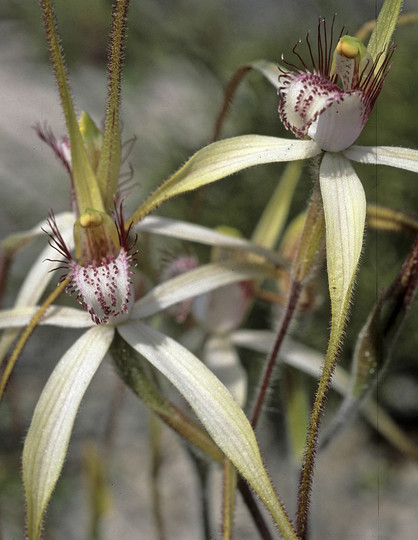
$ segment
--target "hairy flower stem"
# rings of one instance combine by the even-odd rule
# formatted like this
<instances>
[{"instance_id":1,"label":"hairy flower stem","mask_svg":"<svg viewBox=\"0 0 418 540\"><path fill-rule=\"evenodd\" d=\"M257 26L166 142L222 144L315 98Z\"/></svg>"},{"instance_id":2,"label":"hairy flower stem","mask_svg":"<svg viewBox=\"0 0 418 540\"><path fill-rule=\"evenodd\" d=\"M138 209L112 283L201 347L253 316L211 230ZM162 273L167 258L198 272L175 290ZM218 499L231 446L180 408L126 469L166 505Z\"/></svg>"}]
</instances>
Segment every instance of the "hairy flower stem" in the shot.
<instances>
[{"instance_id":1,"label":"hairy flower stem","mask_svg":"<svg viewBox=\"0 0 418 540\"><path fill-rule=\"evenodd\" d=\"M334 326L331 333L329 345L314 402L312 410L307 434L305 455L301 470L298 497L297 522L297 532L301 540L305 540L307 536L307 525L313 478L313 474L318 443L318 434L325 404L338 357L343 334L342 330Z\"/></svg>"},{"instance_id":2,"label":"hairy flower stem","mask_svg":"<svg viewBox=\"0 0 418 540\"><path fill-rule=\"evenodd\" d=\"M293 279L291 284L290 291L288 295L287 303L284 309L283 317L280 325L278 331L273 348L271 352L265 367L251 419L251 424L254 429L258 422L265 400L267 391L270 385L271 376L274 369L280 348L286 335L296 310L302 289L302 284L299 282Z\"/></svg>"},{"instance_id":3,"label":"hairy flower stem","mask_svg":"<svg viewBox=\"0 0 418 540\"><path fill-rule=\"evenodd\" d=\"M223 465L223 479L222 502L222 540L231 540L233 531L234 513L236 495L237 481L237 472L231 461L225 457Z\"/></svg>"},{"instance_id":4,"label":"hairy flower stem","mask_svg":"<svg viewBox=\"0 0 418 540\"><path fill-rule=\"evenodd\" d=\"M316 266L317 261L322 250L324 238L324 219L320 194L318 184L316 184L307 212L304 226L292 270L291 283L282 319L273 348L269 357L263 373L251 420L252 426L255 427L258 421L270 383L270 381L279 351L297 309L299 300L305 284L311 275Z\"/></svg>"}]
</instances>

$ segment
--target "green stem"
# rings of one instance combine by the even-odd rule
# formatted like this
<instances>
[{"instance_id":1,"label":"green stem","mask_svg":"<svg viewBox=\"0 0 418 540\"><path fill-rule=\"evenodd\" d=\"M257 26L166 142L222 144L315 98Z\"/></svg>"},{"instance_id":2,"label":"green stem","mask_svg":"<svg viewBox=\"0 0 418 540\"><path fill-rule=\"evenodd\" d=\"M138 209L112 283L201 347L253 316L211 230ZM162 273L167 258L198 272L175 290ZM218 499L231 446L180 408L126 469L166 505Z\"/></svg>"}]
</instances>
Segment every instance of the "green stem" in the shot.
<instances>
[{"instance_id":1,"label":"green stem","mask_svg":"<svg viewBox=\"0 0 418 540\"><path fill-rule=\"evenodd\" d=\"M155 415L151 413L149 420L150 443L152 464L151 469L151 473L152 477L151 482L151 490L152 510L154 521L157 540L165 540L164 525L162 511L162 500L159 485L160 474L162 459L161 437L162 429L162 424L159 418Z\"/></svg>"},{"instance_id":2,"label":"green stem","mask_svg":"<svg viewBox=\"0 0 418 540\"><path fill-rule=\"evenodd\" d=\"M222 509L222 540L231 540L233 531L233 523L235 503L235 498L237 483L237 473L235 467L228 458L225 458L223 466L223 486Z\"/></svg>"},{"instance_id":3,"label":"green stem","mask_svg":"<svg viewBox=\"0 0 418 540\"><path fill-rule=\"evenodd\" d=\"M255 405L253 411L251 422L253 427L256 426L261 412L270 383L272 373L282 344L297 308L300 296L304 285L314 270L323 244L324 236L324 219L318 183L317 183L307 211L305 222L299 243L292 270L291 283L286 305L283 316L272 351L265 367Z\"/></svg>"},{"instance_id":4,"label":"green stem","mask_svg":"<svg viewBox=\"0 0 418 540\"><path fill-rule=\"evenodd\" d=\"M294 314L296 310L302 289L301 284L295 280L292 280L290 292L288 296L288 300L285 308L281 324L278 330L275 342L272 350L270 354L263 373L260 386L251 418L251 424L254 429L258 422L265 400L266 395L270 385L271 378L281 346L286 335Z\"/></svg>"},{"instance_id":5,"label":"green stem","mask_svg":"<svg viewBox=\"0 0 418 540\"><path fill-rule=\"evenodd\" d=\"M331 381L335 368L339 352L343 331L338 329L334 325L332 329L328 348L321 376L315 398L308 428L306 443L306 449L301 471L299 487L298 500L297 521L296 525L298 534L301 540L305 540L307 533L307 526L315 460L318 443L318 434L321 420Z\"/></svg>"}]
</instances>

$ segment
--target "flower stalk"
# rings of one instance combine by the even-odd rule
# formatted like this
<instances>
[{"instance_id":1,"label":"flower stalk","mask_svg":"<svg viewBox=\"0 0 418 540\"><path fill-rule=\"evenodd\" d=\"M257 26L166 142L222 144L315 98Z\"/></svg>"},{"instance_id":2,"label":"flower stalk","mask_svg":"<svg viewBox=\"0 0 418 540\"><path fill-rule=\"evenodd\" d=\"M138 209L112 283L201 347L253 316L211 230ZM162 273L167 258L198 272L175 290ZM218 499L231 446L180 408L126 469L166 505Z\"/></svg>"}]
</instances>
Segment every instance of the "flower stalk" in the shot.
<instances>
[{"instance_id":1,"label":"flower stalk","mask_svg":"<svg viewBox=\"0 0 418 540\"><path fill-rule=\"evenodd\" d=\"M291 282L281 322L277 332L276 338L262 375L259 389L251 418L253 428L257 425L265 400L267 392L270 386L270 381L283 341L286 336L299 302L303 288L317 265L317 260L322 250L324 239L324 218L318 185L317 185L308 208L305 222L292 268L291 275Z\"/></svg>"}]
</instances>

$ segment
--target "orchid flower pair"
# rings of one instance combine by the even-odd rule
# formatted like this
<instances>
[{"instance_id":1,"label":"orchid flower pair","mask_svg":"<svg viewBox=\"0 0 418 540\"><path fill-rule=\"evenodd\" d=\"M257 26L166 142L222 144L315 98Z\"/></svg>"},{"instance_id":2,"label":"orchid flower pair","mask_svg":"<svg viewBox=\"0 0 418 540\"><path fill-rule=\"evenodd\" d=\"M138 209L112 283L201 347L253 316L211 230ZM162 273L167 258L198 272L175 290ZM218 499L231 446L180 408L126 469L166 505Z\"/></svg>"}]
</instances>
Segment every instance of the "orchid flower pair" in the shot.
<instances>
[{"instance_id":1,"label":"orchid flower pair","mask_svg":"<svg viewBox=\"0 0 418 540\"><path fill-rule=\"evenodd\" d=\"M335 46L333 29L319 21L317 58L307 38L307 61L294 49L300 66L280 67L273 80L271 64L258 65L280 93L279 115L286 127L302 140L246 135L215 142L197 152L125 221L120 202L116 203L121 161L119 114L121 65L128 0L115 2L109 68L109 94L103 135L85 115L77 122L68 83L51 0L41 0L45 27L68 130L70 156L57 144L71 176L75 213L53 216L41 225L50 235L50 244L29 273L14 308L0 313L0 326L8 329L1 344L3 355L16 335L14 329L27 325L3 376L1 391L28 336L38 324L88 328L59 361L39 399L25 443L23 455L23 473L27 505L27 535L30 540L40 539L45 510L61 471L79 404L92 377L118 334L127 347L142 355L182 393L222 453L229 459L265 503L285 539L305 538L317 432L327 391L337 359L362 246L366 213L365 191L350 162L386 165L418 172L418 151L392 147L362 147L354 144L365 125L389 70L394 47L388 45L401 7L401 0L386 0L367 48L354 38L340 35ZM246 416L220 380L187 349L143 320L177 303L234 283L276 276L277 255L259 245L219 233L149 216L162 202L255 165L306 159L317 157L321 205L324 214L328 279L332 311L331 336L309 429L306 454L302 472L298 519L295 529L278 498L262 462L254 432ZM140 229L193 240L193 236L208 244L247 251L259 257L213 263L189 271L156 286L138 301L134 296L133 272L136 263L141 267L141 252L135 253L136 235ZM66 270L58 289L39 307L38 302L52 276L47 271L57 266ZM75 292L85 311L52 305L60 291ZM25 237L40 233L38 226ZM45 257L51 262L40 265Z\"/></svg>"}]
</instances>

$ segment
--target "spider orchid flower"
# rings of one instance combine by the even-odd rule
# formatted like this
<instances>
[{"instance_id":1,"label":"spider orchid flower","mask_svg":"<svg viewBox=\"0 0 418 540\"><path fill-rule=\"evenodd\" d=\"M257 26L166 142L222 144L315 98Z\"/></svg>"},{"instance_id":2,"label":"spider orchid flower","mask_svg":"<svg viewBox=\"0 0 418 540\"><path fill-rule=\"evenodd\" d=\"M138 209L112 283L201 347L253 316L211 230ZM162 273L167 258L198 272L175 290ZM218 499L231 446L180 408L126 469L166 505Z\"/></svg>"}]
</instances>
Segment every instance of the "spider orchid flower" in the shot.
<instances>
[{"instance_id":1,"label":"spider orchid flower","mask_svg":"<svg viewBox=\"0 0 418 540\"><path fill-rule=\"evenodd\" d=\"M374 165L383 165L418 172L418 151L399 147L377 146L364 147L354 144L364 127L389 71L393 48L387 46L397 20L401 3L397 0L386 0L367 49L355 38L341 35L334 44L333 27L329 30L321 19L318 30L318 60L314 60L313 48L307 38L307 61L294 49L301 66L287 72L282 66L278 71L274 83L280 94L279 114L287 128L298 136L296 140L255 135L244 135L215 142L199 151L164 184L165 196L193 189L196 185L208 184L247 168L265 163L293 161L319 156L319 183L326 226L326 246L328 275L333 317L340 335L344 326L353 284L362 248L366 213L366 203L364 189L351 163L356 162ZM162 200L162 193L158 189L130 219L138 221ZM271 65L262 62L253 64L273 83ZM312 63L312 70L308 72L308 63Z\"/></svg>"},{"instance_id":2,"label":"spider orchid flower","mask_svg":"<svg viewBox=\"0 0 418 540\"><path fill-rule=\"evenodd\" d=\"M116 332L123 341L142 355L173 383L189 402L213 439L251 484L265 502L279 526L292 537L296 538L265 471L253 431L245 415L224 385L198 358L177 342L147 324L147 319L190 298L249 279L261 279L267 275L276 276L276 271L273 266L234 261L226 261L200 266L157 285L144 296L131 304L126 314L98 320L98 313L102 317L105 312L101 303L97 302L95 316L84 310L51 305L44 313L40 324L72 328L86 328L85 332L65 353L58 363L45 387L37 404L25 442L23 457L23 473L27 505L28 539L40 538L45 509L62 469L74 421L82 398L90 382L114 340ZM29 324L38 311L38 306L29 305L29 300L41 294L53 275L48 270L55 262L52 258L58 247L51 242L35 263L22 286L19 305L13 309L0 312L0 327L12 330ZM242 249L260 254L251 243L207 230L206 239L203 227L191 226L191 232L187 234L188 224L183 224L183 238L198 237L205 243L223 244L229 248ZM62 232L58 237L64 269L75 273L74 264L64 246L64 238L71 238L72 222L60 216ZM149 225L144 219L144 229L158 226L175 229L177 223L154 218ZM107 285L90 276L101 293ZM115 293L107 290L109 298ZM55 222L48 220L55 230ZM38 233L30 230L29 236ZM45 265L45 257L50 261Z\"/></svg>"},{"instance_id":3,"label":"spider orchid flower","mask_svg":"<svg viewBox=\"0 0 418 540\"><path fill-rule=\"evenodd\" d=\"M301 62L301 69L281 59L290 66L295 68L295 72L280 68L278 89L280 94L279 114L284 126L300 138L308 136L317 142L323 151L339 152L348 148L356 141L368 119L389 70L394 47L390 46L386 55L382 52L374 59L359 39L347 35L341 36L333 53L331 49L333 38L333 22L328 43L325 20L320 20L318 31L318 60L314 59L308 34L306 41L312 65L311 71L296 49L300 41L294 46L293 52Z\"/></svg>"},{"instance_id":4,"label":"spider orchid flower","mask_svg":"<svg viewBox=\"0 0 418 540\"><path fill-rule=\"evenodd\" d=\"M58 268L68 270L61 278L61 282L69 280L69 284L65 289L71 294L76 292L78 301L90 315L94 323L101 324L117 321L126 316L133 304L134 300L133 284L131 277L133 273L132 267L135 260L131 252L136 242L136 237L133 241L129 241L129 230L125 229L122 210L122 205L119 210L114 212L114 222L107 214L87 208L76 222L74 228L74 237L77 261L74 259L62 236L53 216L47 221L52 232L47 232L50 238L51 246L56 249L63 259Z\"/></svg>"}]
</instances>

